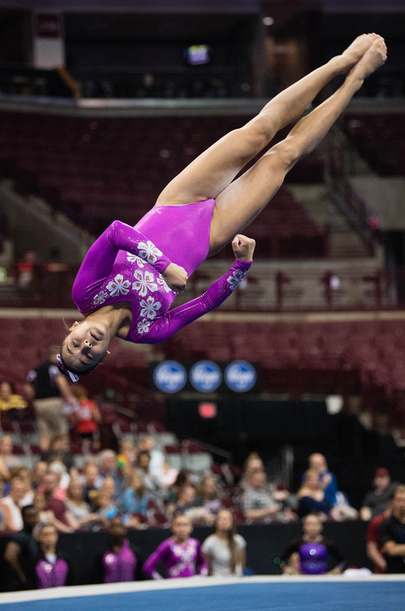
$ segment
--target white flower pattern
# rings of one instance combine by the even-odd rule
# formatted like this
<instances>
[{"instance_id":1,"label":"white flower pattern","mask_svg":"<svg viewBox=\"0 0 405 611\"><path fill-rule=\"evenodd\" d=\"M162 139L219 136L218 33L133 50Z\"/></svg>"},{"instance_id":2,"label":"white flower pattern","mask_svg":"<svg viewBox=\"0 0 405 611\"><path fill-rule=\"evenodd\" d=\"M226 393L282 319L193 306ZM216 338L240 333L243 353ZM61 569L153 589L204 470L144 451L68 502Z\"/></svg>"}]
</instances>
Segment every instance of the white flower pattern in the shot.
<instances>
[{"instance_id":1,"label":"white flower pattern","mask_svg":"<svg viewBox=\"0 0 405 611\"><path fill-rule=\"evenodd\" d=\"M149 264L154 265L157 261L158 257L162 257L162 253L149 239L145 242L139 242L138 247L139 258L146 260Z\"/></svg>"},{"instance_id":2,"label":"white flower pattern","mask_svg":"<svg viewBox=\"0 0 405 611\"><path fill-rule=\"evenodd\" d=\"M104 303L108 296L108 295L107 291L101 291L95 295L94 294L93 301L94 305L100 305Z\"/></svg>"},{"instance_id":3,"label":"white flower pattern","mask_svg":"<svg viewBox=\"0 0 405 611\"><path fill-rule=\"evenodd\" d=\"M156 278L156 280L158 284L163 286L164 290L168 293L173 292L167 284L163 277L160 274L159 277Z\"/></svg>"},{"instance_id":4,"label":"white flower pattern","mask_svg":"<svg viewBox=\"0 0 405 611\"><path fill-rule=\"evenodd\" d=\"M157 312L161 307L161 302L157 301L150 295L146 300L141 300L140 305L142 309L140 313L142 317L146 317L152 320L156 317Z\"/></svg>"},{"instance_id":5,"label":"white flower pattern","mask_svg":"<svg viewBox=\"0 0 405 611\"><path fill-rule=\"evenodd\" d=\"M127 252L127 261L133 263L137 263L137 265L141 268L143 268L145 265L142 259L138 256L131 253Z\"/></svg>"},{"instance_id":6,"label":"white flower pattern","mask_svg":"<svg viewBox=\"0 0 405 611\"><path fill-rule=\"evenodd\" d=\"M149 332L149 328L151 323L147 320L142 320L138 322L137 326L137 330L140 335L144 334Z\"/></svg>"},{"instance_id":7,"label":"white flower pattern","mask_svg":"<svg viewBox=\"0 0 405 611\"><path fill-rule=\"evenodd\" d=\"M154 281L154 277L152 273L148 271L144 273L140 270L136 270L134 273L134 277L136 281L132 285L133 290L138 292L140 296L145 297L148 291L154 292L158 290L158 286Z\"/></svg>"},{"instance_id":8,"label":"white flower pattern","mask_svg":"<svg viewBox=\"0 0 405 611\"><path fill-rule=\"evenodd\" d=\"M132 283L128 280L124 280L123 274L117 274L114 279L114 280L109 282L106 287L111 297L117 296L121 294L126 296L129 292L129 289Z\"/></svg>"},{"instance_id":9,"label":"white flower pattern","mask_svg":"<svg viewBox=\"0 0 405 611\"><path fill-rule=\"evenodd\" d=\"M237 287L243 278L246 272L244 272L236 270L227 278L227 282L229 283L231 291L234 291Z\"/></svg>"}]
</instances>

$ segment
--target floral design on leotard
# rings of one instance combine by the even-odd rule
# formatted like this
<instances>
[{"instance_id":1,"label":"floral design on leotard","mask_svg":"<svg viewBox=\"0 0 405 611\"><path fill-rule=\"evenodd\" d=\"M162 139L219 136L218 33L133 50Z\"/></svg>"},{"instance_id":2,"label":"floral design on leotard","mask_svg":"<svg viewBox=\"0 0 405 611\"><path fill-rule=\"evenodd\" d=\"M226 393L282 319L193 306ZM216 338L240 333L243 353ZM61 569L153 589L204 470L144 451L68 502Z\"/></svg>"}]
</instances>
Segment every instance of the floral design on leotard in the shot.
<instances>
[{"instance_id":1,"label":"floral design on leotard","mask_svg":"<svg viewBox=\"0 0 405 611\"><path fill-rule=\"evenodd\" d=\"M142 317L148 318L152 320L156 317L157 312L161 307L161 302L157 301L150 295L146 300L141 300L140 305L142 309L140 313Z\"/></svg>"},{"instance_id":2,"label":"floral design on leotard","mask_svg":"<svg viewBox=\"0 0 405 611\"><path fill-rule=\"evenodd\" d=\"M133 263L137 263L137 265L141 268L143 268L145 265L144 261L137 255L127 252L127 261Z\"/></svg>"},{"instance_id":3,"label":"floral design on leotard","mask_svg":"<svg viewBox=\"0 0 405 611\"><path fill-rule=\"evenodd\" d=\"M106 291L102 290L102 291L94 296L93 301L94 305L101 305L105 302L108 297L108 293Z\"/></svg>"},{"instance_id":4,"label":"floral design on leotard","mask_svg":"<svg viewBox=\"0 0 405 611\"><path fill-rule=\"evenodd\" d=\"M138 292L141 297L146 296L148 291L154 292L158 290L158 286L154 281L154 277L152 273L148 271L144 273L140 270L135 270L134 275L135 281L132 286L133 290Z\"/></svg>"},{"instance_id":5,"label":"floral design on leotard","mask_svg":"<svg viewBox=\"0 0 405 611\"><path fill-rule=\"evenodd\" d=\"M156 280L158 284L163 286L164 290L168 293L173 292L167 284L163 277L160 274L159 276Z\"/></svg>"},{"instance_id":6,"label":"floral design on leotard","mask_svg":"<svg viewBox=\"0 0 405 611\"><path fill-rule=\"evenodd\" d=\"M145 242L139 242L138 247L139 258L146 260L149 264L154 265L157 261L158 258L162 256L162 252L149 240Z\"/></svg>"},{"instance_id":7,"label":"floral design on leotard","mask_svg":"<svg viewBox=\"0 0 405 611\"><path fill-rule=\"evenodd\" d=\"M241 272L243 271L235 270L227 279L228 284L229 282L230 288L233 292L234 291L240 283L244 276L246 272Z\"/></svg>"},{"instance_id":8,"label":"floral design on leotard","mask_svg":"<svg viewBox=\"0 0 405 611\"><path fill-rule=\"evenodd\" d=\"M114 280L109 282L106 287L111 297L115 297L121 294L126 296L129 292L131 284L129 280L124 280L123 274L117 274L114 279Z\"/></svg>"},{"instance_id":9,"label":"floral design on leotard","mask_svg":"<svg viewBox=\"0 0 405 611\"><path fill-rule=\"evenodd\" d=\"M144 334L149 332L150 322L150 321L144 319L144 320L139 321L137 325L137 330L140 335Z\"/></svg>"}]
</instances>

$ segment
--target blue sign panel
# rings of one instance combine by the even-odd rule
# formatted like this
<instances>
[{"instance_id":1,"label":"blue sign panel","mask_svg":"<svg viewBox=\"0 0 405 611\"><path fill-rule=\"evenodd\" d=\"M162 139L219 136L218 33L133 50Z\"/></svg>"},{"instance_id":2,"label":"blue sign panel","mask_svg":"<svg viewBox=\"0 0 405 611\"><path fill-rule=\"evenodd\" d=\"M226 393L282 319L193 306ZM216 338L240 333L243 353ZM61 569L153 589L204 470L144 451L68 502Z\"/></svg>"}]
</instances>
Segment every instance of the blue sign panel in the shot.
<instances>
[{"instance_id":1,"label":"blue sign panel","mask_svg":"<svg viewBox=\"0 0 405 611\"><path fill-rule=\"evenodd\" d=\"M197 391L206 393L213 392L219 387L222 381L222 373L220 367L211 361L206 360L204 361L200 361L193 365L190 370L190 383Z\"/></svg>"},{"instance_id":2,"label":"blue sign panel","mask_svg":"<svg viewBox=\"0 0 405 611\"><path fill-rule=\"evenodd\" d=\"M187 374L185 368L179 363L175 361L165 361L158 364L154 370L153 375L153 379L156 386L160 391L167 393L176 393L183 389L187 381Z\"/></svg>"},{"instance_id":3,"label":"blue sign panel","mask_svg":"<svg viewBox=\"0 0 405 611\"><path fill-rule=\"evenodd\" d=\"M257 379L257 374L253 365L246 361L241 360L230 363L226 368L224 374L226 384L232 391L240 393L248 392L255 386Z\"/></svg>"}]
</instances>

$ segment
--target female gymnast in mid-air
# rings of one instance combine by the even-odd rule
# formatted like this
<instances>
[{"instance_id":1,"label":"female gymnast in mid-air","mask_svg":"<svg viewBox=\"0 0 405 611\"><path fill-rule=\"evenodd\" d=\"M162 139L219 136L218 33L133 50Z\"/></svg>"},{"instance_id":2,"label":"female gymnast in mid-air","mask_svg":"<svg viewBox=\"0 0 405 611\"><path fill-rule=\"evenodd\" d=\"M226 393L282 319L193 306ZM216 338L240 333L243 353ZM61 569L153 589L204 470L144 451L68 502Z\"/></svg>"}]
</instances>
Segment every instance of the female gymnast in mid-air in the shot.
<instances>
[{"instance_id":1,"label":"female gymnast in mid-air","mask_svg":"<svg viewBox=\"0 0 405 611\"><path fill-rule=\"evenodd\" d=\"M240 234L269 202L281 186L288 171L319 144L368 76L386 61L386 48L383 38L374 33L360 36L342 53L277 95L246 125L227 134L197 158L165 187L151 210L133 227L116 220L104 232L91 247L85 257L74 282L72 293L73 299L84 320L74 323L64 340L58 357L60 370L74 381L95 367L107 355L109 342L114 336L136 343L157 343L165 341L178 330L221 304L234 290L250 267L256 242ZM206 258L218 252L231 241L236 260L226 274L213 283L204 295L169 311L177 292L184 290L189 277ZM347 76L339 89L324 102L298 121L286 138L271 148L250 168L234 181L236 175L270 142L277 132L301 115L325 85L335 77L343 74Z\"/></svg>"}]
</instances>

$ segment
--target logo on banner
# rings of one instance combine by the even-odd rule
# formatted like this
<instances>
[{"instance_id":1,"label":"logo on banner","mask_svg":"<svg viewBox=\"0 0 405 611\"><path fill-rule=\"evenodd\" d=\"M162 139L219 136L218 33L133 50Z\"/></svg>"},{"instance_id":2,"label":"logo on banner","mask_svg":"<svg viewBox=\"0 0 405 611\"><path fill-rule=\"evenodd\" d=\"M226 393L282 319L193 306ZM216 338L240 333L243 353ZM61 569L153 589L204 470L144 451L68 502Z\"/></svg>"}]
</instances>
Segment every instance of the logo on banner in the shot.
<instances>
[{"instance_id":1,"label":"logo on banner","mask_svg":"<svg viewBox=\"0 0 405 611\"><path fill-rule=\"evenodd\" d=\"M198 392L213 392L219 387L222 381L222 375L220 367L211 361L206 360L204 361L200 361L193 365L190 370L190 383Z\"/></svg>"},{"instance_id":2,"label":"logo on banner","mask_svg":"<svg viewBox=\"0 0 405 611\"><path fill-rule=\"evenodd\" d=\"M250 391L255 386L257 379L257 374L255 368L247 361L239 360L241 361L235 361L231 363L226 367L224 375L226 384L232 391L241 393Z\"/></svg>"},{"instance_id":3,"label":"logo on banner","mask_svg":"<svg viewBox=\"0 0 405 611\"><path fill-rule=\"evenodd\" d=\"M183 389L187 381L187 374L185 369L181 364L176 361L164 361L156 366L153 373L153 379L157 388L163 392L170 393L176 393Z\"/></svg>"}]
</instances>

